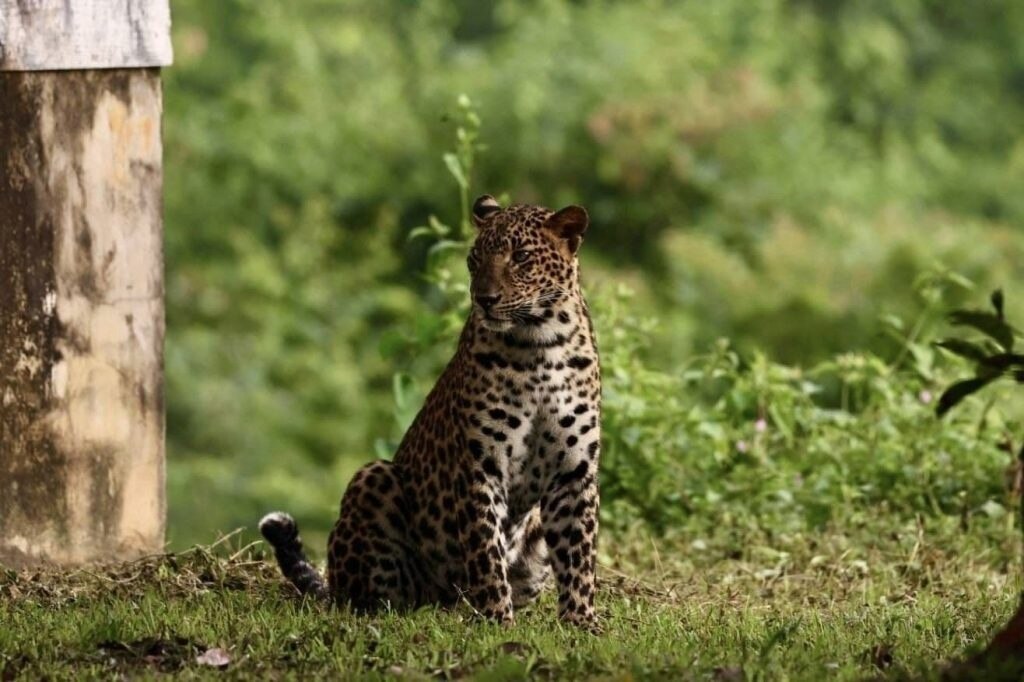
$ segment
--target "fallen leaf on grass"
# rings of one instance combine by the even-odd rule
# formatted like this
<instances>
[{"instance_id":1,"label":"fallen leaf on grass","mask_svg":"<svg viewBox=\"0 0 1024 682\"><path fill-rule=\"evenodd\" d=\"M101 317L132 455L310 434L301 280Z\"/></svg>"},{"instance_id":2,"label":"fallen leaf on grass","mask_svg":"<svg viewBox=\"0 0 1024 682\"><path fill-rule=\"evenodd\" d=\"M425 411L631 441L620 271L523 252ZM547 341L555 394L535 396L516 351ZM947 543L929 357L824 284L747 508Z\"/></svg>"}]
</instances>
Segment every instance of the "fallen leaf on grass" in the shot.
<instances>
[{"instance_id":1,"label":"fallen leaf on grass","mask_svg":"<svg viewBox=\"0 0 1024 682\"><path fill-rule=\"evenodd\" d=\"M231 662L231 657L227 652L220 648L211 648L195 658L198 664L217 668L226 668Z\"/></svg>"}]
</instances>

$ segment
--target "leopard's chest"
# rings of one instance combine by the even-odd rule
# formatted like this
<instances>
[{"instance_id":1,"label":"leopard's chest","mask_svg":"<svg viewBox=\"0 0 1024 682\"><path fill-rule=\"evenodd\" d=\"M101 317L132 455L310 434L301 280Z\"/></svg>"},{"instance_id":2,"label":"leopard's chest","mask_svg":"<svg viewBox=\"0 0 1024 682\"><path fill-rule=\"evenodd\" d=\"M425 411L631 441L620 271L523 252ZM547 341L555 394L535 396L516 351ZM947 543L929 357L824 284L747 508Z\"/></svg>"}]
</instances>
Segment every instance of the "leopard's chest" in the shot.
<instances>
[{"instance_id":1,"label":"leopard's chest","mask_svg":"<svg viewBox=\"0 0 1024 682\"><path fill-rule=\"evenodd\" d=\"M479 382L483 390L475 397L470 421L480 447L474 446L484 458L486 471L499 475L502 481L510 518L515 519L524 515L541 500L553 477L563 462L579 429L589 430L597 427L598 409L593 399L596 377L596 354L581 354L577 348L575 353L553 352L531 358L501 356L496 351L487 357L488 372L486 381Z\"/></svg>"}]
</instances>

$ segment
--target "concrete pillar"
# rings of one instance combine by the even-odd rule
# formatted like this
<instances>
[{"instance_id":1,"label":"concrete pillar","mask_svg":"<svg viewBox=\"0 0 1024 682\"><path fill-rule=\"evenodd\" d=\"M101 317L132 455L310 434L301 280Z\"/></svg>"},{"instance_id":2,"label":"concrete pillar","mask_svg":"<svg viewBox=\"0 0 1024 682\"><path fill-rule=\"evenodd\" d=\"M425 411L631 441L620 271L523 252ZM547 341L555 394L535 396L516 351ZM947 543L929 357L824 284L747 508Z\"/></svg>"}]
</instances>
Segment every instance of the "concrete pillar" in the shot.
<instances>
[{"instance_id":1,"label":"concrete pillar","mask_svg":"<svg viewBox=\"0 0 1024 682\"><path fill-rule=\"evenodd\" d=\"M163 312L161 90L158 66L170 63L169 16L166 0L38 0L0 3L0 563L16 566L42 562L72 563L122 559L162 549L164 534L164 417L162 384Z\"/></svg>"}]
</instances>

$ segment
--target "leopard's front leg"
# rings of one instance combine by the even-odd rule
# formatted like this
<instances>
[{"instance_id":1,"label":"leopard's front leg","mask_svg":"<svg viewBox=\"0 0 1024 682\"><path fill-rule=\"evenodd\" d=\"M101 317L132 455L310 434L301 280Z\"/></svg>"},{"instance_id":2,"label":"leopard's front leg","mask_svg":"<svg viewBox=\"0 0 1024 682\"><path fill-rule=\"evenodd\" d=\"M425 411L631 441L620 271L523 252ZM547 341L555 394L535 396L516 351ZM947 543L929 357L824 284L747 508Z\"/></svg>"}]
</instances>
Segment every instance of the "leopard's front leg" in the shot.
<instances>
[{"instance_id":1,"label":"leopard's front leg","mask_svg":"<svg viewBox=\"0 0 1024 682\"><path fill-rule=\"evenodd\" d=\"M568 622L590 628L596 628L594 605L596 582L596 550L599 498L597 474L600 443L599 430L596 419L587 421L591 425L582 436L578 429L564 428L554 447L565 447L557 453L556 464L546 492L541 500L542 522L558 590L560 618ZM570 422L570 416L561 417L562 424Z\"/></svg>"},{"instance_id":2,"label":"leopard's front leg","mask_svg":"<svg viewBox=\"0 0 1024 682\"><path fill-rule=\"evenodd\" d=\"M470 604L484 616L505 624L511 624L514 619L507 565L507 541L504 530L507 513L507 500L504 485L505 472L496 448L487 446L480 438L470 438L468 447L472 460L471 472L461 514L462 540L465 552L466 584L464 589Z\"/></svg>"}]
</instances>

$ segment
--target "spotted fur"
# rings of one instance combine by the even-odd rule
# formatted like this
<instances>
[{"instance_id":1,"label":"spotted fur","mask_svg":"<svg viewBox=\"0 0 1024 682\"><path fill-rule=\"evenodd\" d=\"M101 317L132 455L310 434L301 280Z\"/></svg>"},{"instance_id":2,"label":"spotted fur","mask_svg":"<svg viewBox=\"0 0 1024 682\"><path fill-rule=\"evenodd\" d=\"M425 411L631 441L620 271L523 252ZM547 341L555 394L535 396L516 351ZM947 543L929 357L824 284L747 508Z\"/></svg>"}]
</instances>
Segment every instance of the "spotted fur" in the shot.
<instances>
[{"instance_id":1,"label":"spotted fur","mask_svg":"<svg viewBox=\"0 0 1024 682\"><path fill-rule=\"evenodd\" d=\"M587 308L579 289L577 253L589 220L583 208L571 206L555 213L541 207L520 205L502 209L492 197L478 198L473 213L479 231L468 260L473 307L456 351L400 445L393 461L375 461L358 471L342 498L340 514L329 540L326 584L308 565L292 519L278 512L260 524L287 578L303 591L324 594L360 609L446 604L465 599L484 616L509 624L515 609L534 600L553 573L562 620L593 627L594 611L601 408L599 361Z\"/></svg>"}]
</instances>

